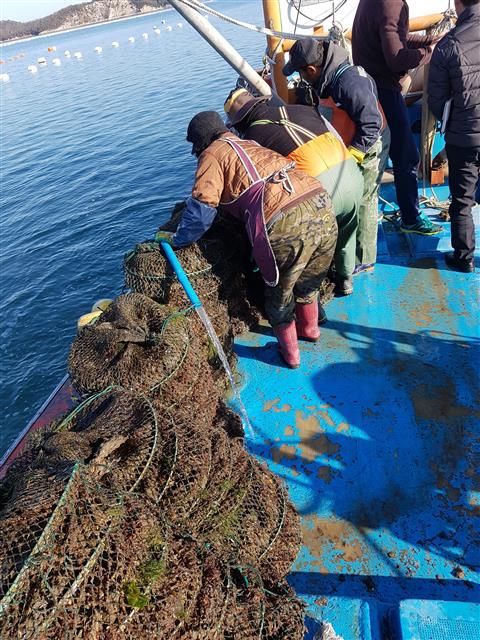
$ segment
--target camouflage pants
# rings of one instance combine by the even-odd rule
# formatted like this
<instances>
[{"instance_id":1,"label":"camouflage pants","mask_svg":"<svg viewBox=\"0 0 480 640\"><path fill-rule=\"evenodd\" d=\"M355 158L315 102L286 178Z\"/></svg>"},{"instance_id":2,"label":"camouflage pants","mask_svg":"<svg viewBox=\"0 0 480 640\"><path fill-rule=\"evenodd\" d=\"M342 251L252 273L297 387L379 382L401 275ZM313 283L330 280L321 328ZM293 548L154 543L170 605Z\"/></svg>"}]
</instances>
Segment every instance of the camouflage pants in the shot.
<instances>
[{"instance_id":1,"label":"camouflage pants","mask_svg":"<svg viewBox=\"0 0 480 640\"><path fill-rule=\"evenodd\" d=\"M378 196L380 183L387 159L390 140L390 132L387 126L381 136L366 155L359 167L363 175L364 187L362 201L359 212L356 249L356 264L372 264L376 263L377 249L378 217Z\"/></svg>"},{"instance_id":2,"label":"camouflage pants","mask_svg":"<svg viewBox=\"0 0 480 640\"><path fill-rule=\"evenodd\" d=\"M326 192L300 203L286 211L281 218L275 221L269 229L268 233L279 271L279 283L274 287L265 286L265 309L267 317L272 326L290 322L294 319L295 303L306 304L313 302L317 299L319 289L326 275L333 257L337 238L337 225L329 196Z\"/></svg>"}]
</instances>

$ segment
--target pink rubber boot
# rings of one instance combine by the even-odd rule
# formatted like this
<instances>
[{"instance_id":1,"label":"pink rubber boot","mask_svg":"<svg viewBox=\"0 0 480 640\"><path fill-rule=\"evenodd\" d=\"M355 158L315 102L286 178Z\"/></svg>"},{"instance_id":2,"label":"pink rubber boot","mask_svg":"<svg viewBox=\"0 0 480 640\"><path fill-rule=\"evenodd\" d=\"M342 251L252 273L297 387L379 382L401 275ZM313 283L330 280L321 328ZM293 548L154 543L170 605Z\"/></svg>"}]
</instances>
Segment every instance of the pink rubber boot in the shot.
<instances>
[{"instance_id":1,"label":"pink rubber boot","mask_svg":"<svg viewBox=\"0 0 480 640\"><path fill-rule=\"evenodd\" d=\"M300 355L298 347L297 333L295 323L294 321L289 323L278 325L273 329L275 335L279 343L280 352L287 365L291 368L298 368L300 364Z\"/></svg>"},{"instance_id":2,"label":"pink rubber boot","mask_svg":"<svg viewBox=\"0 0 480 640\"><path fill-rule=\"evenodd\" d=\"M299 338L313 342L319 341L320 336L320 331L318 327L318 302L316 301L309 304L296 304L295 310L296 316L296 326L298 339Z\"/></svg>"}]
</instances>

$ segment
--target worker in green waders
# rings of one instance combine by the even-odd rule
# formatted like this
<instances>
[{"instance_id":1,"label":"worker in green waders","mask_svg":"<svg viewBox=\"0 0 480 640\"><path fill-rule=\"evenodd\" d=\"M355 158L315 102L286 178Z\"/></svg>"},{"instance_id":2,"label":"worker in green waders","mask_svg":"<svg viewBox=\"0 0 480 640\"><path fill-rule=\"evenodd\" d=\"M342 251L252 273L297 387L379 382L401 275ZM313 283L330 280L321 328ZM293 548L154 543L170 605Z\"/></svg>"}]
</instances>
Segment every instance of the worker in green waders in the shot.
<instances>
[{"instance_id":1,"label":"worker in green waders","mask_svg":"<svg viewBox=\"0 0 480 640\"><path fill-rule=\"evenodd\" d=\"M312 107L300 105L271 106L266 97L256 98L245 89L236 89L231 92L226 101L224 107L229 119L227 123L234 127L244 139L250 139L283 155L295 162L297 168L303 170L311 176L319 180L331 197L338 225L338 237L334 260L335 294L340 295L348 295L353 293L353 276L356 260L356 246L359 210L361 205L364 187L363 177L355 159L348 150L333 126Z\"/></svg>"},{"instance_id":2,"label":"worker in green waders","mask_svg":"<svg viewBox=\"0 0 480 640\"><path fill-rule=\"evenodd\" d=\"M228 130L217 112L208 111L197 114L188 125L187 140L192 143L192 152L198 159L194 185L176 232L172 234L162 233L160 238L169 240L174 247L184 247L198 240L211 226L219 208L243 222L252 247L252 254L265 283L265 311L279 344L281 354L288 367L295 368L300 364L298 338L316 342L320 336L318 325L318 292L332 260L337 238L337 226L330 197L319 182L298 169L284 157L251 141L242 140Z\"/></svg>"},{"instance_id":3,"label":"worker in green waders","mask_svg":"<svg viewBox=\"0 0 480 640\"><path fill-rule=\"evenodd\" d=\"M309 104L318 105L318 110L336 129L350 152L356 160L364 179L364 191L359 216L359 225L357 233L357 264L355 268L355 275L373 270L377 255L378 207L378 196L381 177L387 160L390 141L390 132L385 120L380 106L374 81L362 68L351 65L348 60L348 54L343 48L332 42L320 42L312 38L305 38L294 43L289 53L289 60L282 70L284 75L289 76L296 71L311 90L303 93L303 98L297 94L297 103L301 100Z\"/></svg>"}]
</instances>

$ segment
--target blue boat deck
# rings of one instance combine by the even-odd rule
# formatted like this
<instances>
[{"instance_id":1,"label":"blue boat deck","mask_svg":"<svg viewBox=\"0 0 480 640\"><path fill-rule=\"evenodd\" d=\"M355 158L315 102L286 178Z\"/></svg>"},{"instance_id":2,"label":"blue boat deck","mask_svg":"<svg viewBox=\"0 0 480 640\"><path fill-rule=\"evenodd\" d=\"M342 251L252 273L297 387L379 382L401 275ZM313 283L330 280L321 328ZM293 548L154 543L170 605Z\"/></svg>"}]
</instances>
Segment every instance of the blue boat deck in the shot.
<instances>
[{"instance_id":1,"label":"blue boat deck","mask_svg":"<svg viewBox=\"0 0 480 640\"><path fill-rule=\"evenodd\" d=\"M236 340L243 399L256 435L248 448L285 480L302 520L304 544L289 580L308 605L308 637L312 637L320 621L329 621L343 640L415 639L462 640L480 636L480 607L472 604L480 601L480 550L479 391L478 275L454 273L445 267L441 252L450 249L449 224L440 236L424 237L404 236L386 222L380 224L379 262L373 272L356 277L354 296L334 300L327 308L328 321L318 344L301 343L302 368L292 371L282 366L271 331L265 326ZM392 187L385 186L383 196L392 199ZM447 198L446 186L437 192Z\"/></svg>"}]
</instances>

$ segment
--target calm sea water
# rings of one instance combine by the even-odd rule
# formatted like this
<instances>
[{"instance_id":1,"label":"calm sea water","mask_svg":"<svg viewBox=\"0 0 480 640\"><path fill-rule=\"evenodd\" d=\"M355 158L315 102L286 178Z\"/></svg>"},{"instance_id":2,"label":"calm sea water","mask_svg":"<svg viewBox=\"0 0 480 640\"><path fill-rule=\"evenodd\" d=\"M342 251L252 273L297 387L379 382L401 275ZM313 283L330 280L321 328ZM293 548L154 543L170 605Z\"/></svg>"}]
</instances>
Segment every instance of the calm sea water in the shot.
<instances>
[{"instance_id":1,"label":"calm sea water","mask_svg":"<svg viewBox=\"0 0 480 640\"><path fill-rule=\"evenodd\" d=\"M123 284L122 255L136 243L150 237L176 201L188 195L196 163L185 140L187 122L197 111L214 109L222 111L223 101L237 79L234 72L177 13L171 11L19 43L3 47L0 57L8 61L0 70L10 74L11 82L1 85L1 248L0 279L1 309L0 360L2 379L0 441L0 455L64 375L69 347L76 331L76 321L97 299L118 294ZM265 37L213 19L213 23L254 66L261 66ZM242 20L262 24L261 3L255 0L223 0L214 7ZM32 76L26 68L44 55L50 63ZM82 51L83 60L64 58L63 51ZM63 66L55 67L49 61L59 56ZM171 32L164 31L163 19L174 28ZM26 56L16 61L8 60L22 52ZM47 46L57 46L56 53L47 53ZM154 33L153 26L163 27L160 36ZM103 54L94 53L95 46L103 46ZM121 44L117 50L110 45L115 39ZM128 43L128 36L135 36L135 44Z\"/></svg>"}]
</instances>

